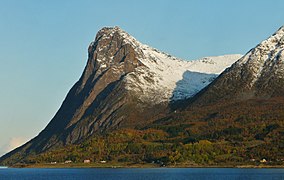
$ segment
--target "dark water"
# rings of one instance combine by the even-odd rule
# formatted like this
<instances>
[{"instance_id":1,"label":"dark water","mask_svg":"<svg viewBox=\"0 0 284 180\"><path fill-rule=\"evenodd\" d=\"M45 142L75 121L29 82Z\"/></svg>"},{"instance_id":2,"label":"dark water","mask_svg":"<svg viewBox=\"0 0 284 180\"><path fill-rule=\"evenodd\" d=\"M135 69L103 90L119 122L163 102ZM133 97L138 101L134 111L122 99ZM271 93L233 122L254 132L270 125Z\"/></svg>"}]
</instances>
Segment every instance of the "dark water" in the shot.
<instances>
[{"instance_id":1,"label":"dark water","mask_svg":"<svg viewBox=\"0 0 284 180\"><path fill-rule=\"evenodd\" d=\"M0 180L91 180L95 179L102 180L117 180L121 179L132 180L132 179L139 180L148 180L155 179L153 180L182 179L188 179L201 180L205 179L212 180L243 180L241 179L250 180L284 180L284 169L248 169L226 168L168 168L140 169L130 168L132 169L124 168L112 169L98 168L66 169L27 169L7 168L5 169L0 169Z\"/></svg>"}]
</instances>

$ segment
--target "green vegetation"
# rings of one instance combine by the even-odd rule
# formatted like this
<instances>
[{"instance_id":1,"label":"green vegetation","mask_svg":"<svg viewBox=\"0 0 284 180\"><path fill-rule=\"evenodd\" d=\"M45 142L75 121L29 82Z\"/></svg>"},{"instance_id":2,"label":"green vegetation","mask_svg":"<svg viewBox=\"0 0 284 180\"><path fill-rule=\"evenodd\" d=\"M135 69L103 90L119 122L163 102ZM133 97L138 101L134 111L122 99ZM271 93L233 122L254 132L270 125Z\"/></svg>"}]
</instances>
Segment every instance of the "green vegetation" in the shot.
<instances>
[{"instance_id":1,"label":"green vegetation","mask_svg":"<svg viewBox=\"0 0 284 180\"><path fill-rule=\"evenodd\" d=\"M49 151L38 155L30 156L22 162L28 164L41 164L54 162L63 163L68 160L72 161L72 164L80 164L86 159L97 164L89 166L104 167L104 163L100 163L100 161L106 161L106 167L117 163L123 166L131 166L131 164L151 164L154 166L180 166L184 165L195 166L220 166L224 165L228 166L247 165L283 165L283 153L284 141L274 136L275 133L284 133L283 129L279 131L280 126L276 125L269 125L262 128L257 127L255 131L255 137L248 137L244 136L248 129L244 129L240 127L229 127L222 130L209 131L203 135L194 134L194 129L199 129L198 125L180 124L182 125L170 125L157 127L157 129L148 129L140 130L126 129L110 132L103 135L97 135L77 145L68 145L59 149ZM266 158L267 162L263 163L259 161ZM264 134L260 139L258 134Z\"/></svg>"},{"instance_id":2,"label":"green vegetation","mask_svg":"<svg viewBox=\"0 0 284 180\"><path fill-rule=\"evenodd\" d=\"M224 166L244 166L248 167L255 166L261 167L274 166L284 167L284 100L280 99L262 102L258 100L254 101L252 100L240 103L222 104L174 113L166 118L158 120L145 127L134 129L123 129L108 131L101 134L96 134L83 140L77 144L70 144L38 153L28 151L28 156L21 154L17 154L3 162L4 165L10 165L16 162L22 165L37 166L49 164L51 166L75 167L79 166L88 167L106 167L119 166L128 167L139 166L154 167L165 166L172 167L176 166L181 167L215 166L219 167ZM82 165L84 160L90 160L91 163ZM69 160L71 163L64 163ZM17 157L25 157L22 159Z\"/></svg>"}]
</instances>

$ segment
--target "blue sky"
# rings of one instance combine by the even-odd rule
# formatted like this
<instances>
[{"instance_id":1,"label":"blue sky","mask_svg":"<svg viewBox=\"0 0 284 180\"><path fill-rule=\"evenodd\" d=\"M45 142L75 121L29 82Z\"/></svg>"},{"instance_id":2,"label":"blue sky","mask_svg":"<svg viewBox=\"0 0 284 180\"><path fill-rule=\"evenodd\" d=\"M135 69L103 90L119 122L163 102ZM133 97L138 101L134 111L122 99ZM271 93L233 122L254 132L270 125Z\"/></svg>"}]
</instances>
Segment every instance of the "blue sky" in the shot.
<instances>
[{"instance_id":1,"label":"blue sky","mask_svg":"<svg viewBox=\"0 0 284 180\"><path fill-rule=\"evenodd\" d=\"M113 26L117 25L128 32L140 41L154 47L184 59L194 59L202 57L235 53L243 54L276 31L284 22L284 1L280 0L173 0L146 0L142 1L124 0L79 0L22 0L0 0L0 80L1 84L0 93L0 155L22 142L35 136L43 129L54 115L61 104L72 85L79 79L87 60L87 48L99 29L105 26Z\"/></svg>"}]
</instances>

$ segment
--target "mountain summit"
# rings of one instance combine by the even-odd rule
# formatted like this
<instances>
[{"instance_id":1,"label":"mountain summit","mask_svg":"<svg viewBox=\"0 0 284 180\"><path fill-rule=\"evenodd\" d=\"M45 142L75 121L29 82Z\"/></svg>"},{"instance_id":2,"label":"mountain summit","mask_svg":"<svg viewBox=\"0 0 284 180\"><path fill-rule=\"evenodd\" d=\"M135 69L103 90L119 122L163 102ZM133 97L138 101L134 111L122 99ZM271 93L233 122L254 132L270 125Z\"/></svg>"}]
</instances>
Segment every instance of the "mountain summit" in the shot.
<instances>
[{"instance_id":1,"label":"mountain summit","mask_svg":"<svg viewBox=\"0 0 284 180\"><path fill-rule=\"evenodd\" d=\"M36 137L21 147L4 156L2 159L17 154L22 158L31 153L35 154L66 145L71 144L78 143L94 134L121 128L133 128L142 127L148 124L162 116L169 110L169 105L171 102L191 97L205 87L219 75L224 69L228 67L238 59L241 55L229 55L213 57L208 57L193 61L184 61L143 44L139 42L129 34L118 27L105 27L98 32L94 41L89 45L88 52L88 59L87 64L81 77L68 93L66 98L58 111L46 128Z\"/></svg>"}]
</instances>

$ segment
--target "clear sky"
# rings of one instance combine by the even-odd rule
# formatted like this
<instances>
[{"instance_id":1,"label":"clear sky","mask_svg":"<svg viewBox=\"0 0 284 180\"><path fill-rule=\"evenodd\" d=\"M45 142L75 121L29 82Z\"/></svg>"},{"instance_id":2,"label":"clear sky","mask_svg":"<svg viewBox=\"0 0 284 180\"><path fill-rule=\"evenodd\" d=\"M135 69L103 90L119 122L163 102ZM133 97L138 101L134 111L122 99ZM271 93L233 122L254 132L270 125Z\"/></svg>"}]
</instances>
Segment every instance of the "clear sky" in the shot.
<instances>
[{"instance_id":1,"label":"clear sky","mask_svg":"<svg viewBox=\"0 0 284 180\"><path fill-rule=\"evenodd\" d=\"M38 134L47 124L54 115L71 87L79 78L87 61L87 48L99 29L105 26L113 26L117 25L128 32L140 41L154 47L184 59L194 59L202 57L235 53L243 54L276 31L284 22L284 0L139 0L61 0L0 0L0 131L0 155Z\"/></svg>"}]
</instances>

